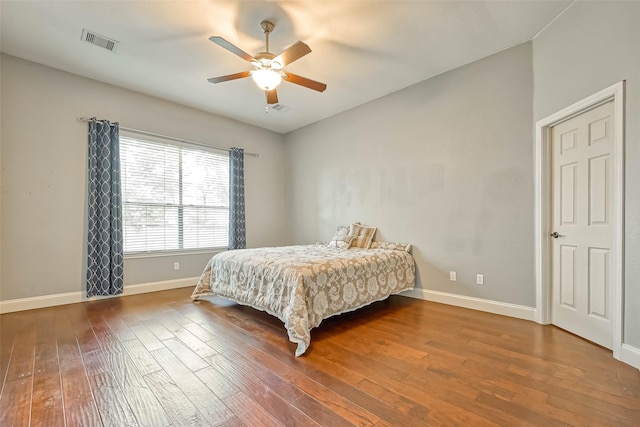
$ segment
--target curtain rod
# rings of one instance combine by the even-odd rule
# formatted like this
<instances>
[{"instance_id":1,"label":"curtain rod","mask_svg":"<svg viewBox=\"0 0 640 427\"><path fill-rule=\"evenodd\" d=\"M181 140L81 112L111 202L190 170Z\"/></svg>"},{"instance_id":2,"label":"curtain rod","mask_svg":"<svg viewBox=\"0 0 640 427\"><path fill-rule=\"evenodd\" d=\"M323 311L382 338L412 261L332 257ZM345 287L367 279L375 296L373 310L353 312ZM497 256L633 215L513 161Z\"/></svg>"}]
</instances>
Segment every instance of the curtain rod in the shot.
<instances>
[{"instance_id":1,"label":"curtain rod","mask_svg":"<svg viewBox=\"0 0 640 427\"><path fill-rule=\"evenodd\" d=\"M140 130L129 128L122 126L118 128L127 132L143 135L157 137L165 139L189 144L202 147L217 149L227 151L231 150L229 148L214 146L191 141L159 134ZM243 154L255 157L259 157L259 153L247 152ZM83 116L78 119L80 121L86 123L91 119Z\"/></svg>"}]
</instances>

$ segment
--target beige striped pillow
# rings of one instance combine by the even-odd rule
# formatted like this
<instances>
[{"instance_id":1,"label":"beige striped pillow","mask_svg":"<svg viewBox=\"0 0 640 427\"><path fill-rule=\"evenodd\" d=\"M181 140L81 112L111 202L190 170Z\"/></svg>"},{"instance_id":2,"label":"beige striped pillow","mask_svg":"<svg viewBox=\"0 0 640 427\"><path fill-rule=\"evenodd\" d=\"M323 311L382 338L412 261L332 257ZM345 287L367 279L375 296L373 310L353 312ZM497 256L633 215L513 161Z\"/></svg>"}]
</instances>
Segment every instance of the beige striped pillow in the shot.
<instances>
[{"instance_id":1,"label":"beige striped pillow","mask_svg":"<svg viewBox=\"0 0 640 427\"><path fill-rule=\"evenodd\" d=\"M349 235L354 236L354 240L351 243L351 248L362 248L369 249L375 235L377 229L376 227L364 226L358 223L355 223L350 226L350 230Z\"/></svg>"}]
</instances>

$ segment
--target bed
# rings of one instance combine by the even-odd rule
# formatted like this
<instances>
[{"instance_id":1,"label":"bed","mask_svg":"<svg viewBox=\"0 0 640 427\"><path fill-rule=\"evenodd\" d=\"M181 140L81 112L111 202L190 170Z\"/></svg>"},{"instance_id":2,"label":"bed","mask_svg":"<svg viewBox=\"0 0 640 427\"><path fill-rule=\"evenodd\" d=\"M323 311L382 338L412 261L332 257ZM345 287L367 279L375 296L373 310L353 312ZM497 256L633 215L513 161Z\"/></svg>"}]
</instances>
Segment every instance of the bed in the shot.
<instances>
[{"instance_id":1,"label":"bed","mask_svg":"<svg viewBox=\"0 0 640 427\"><path fill-rule=\"evenodd\" d=\"M328 317L355 310L390 296L413 288L415 284L415 262L408 249L375 244L369 249L354 248L350 249L330 247L322 244L236 250L227 251L215 255L207 264L192 295L193 301L208 295L217 295L266 312L278 318L284 323L290 341L297 344L296 356L304 355L310 344L310 331Z\"/></svg>"}]
</instances>

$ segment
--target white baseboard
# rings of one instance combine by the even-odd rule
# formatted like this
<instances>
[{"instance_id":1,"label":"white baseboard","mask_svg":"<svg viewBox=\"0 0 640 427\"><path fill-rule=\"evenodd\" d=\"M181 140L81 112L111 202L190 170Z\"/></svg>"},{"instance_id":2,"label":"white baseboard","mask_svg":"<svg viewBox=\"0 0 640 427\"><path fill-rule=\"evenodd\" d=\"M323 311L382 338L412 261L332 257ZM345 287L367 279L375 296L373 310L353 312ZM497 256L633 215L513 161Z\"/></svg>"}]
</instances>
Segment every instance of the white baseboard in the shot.
<instances>
[{"instance_id":1,"label":"white baseboard","mask_svg":"<svg viewBox=\"0 0 640 427\"><path fill-rule=\"evenodd\" d=\"M113 298L112 296L106 297L97 297L87 298L85 292L80 291L71 292L8 300L4 301L0 301L0 314L55 306L93 300L108 298ZM125 285L123 293L115 297L132 295L186 287L195 287L199 277L187 278L130 285Z\"/></svg>"},{"instance_id":2,"label":"white baseboard","mask_svg":"<svg viewBox=\"0 0 640 427\"><path fill-rule=\"evenodd\" d=\"M436 291L418 288L404 292L402 295L414 298L477 310L527 320L534 321L535 312L535 308L490 300Z\"/></svg>"},{"instance_id":3,"label":"white baseboard","mask_svg":"<svg viewBox=\"0 0 640 427\"><path fill-rule=\"evenodd\" d=\"M82 292L76 291L78 292L72 292L24 298L0 301L0 314L54 306L82 302Z\"/></svg>"},{"instance_id":4,"label":"white baseboard","mask_svg":"<svg viewBox=\"0 0 640 427\"><path fill-rule=\"evenodd\" d=\"M152 282L125 286L123 296L159 291L187 287L193 287L194 289L198 282L200 276L187 278L164 281Z\"/></svg>"},{"instance_id":5,"label":"white baseboard","mask_svg":"<svg viewBox=\"0 0 640 427\"><path fill-rule=\"evenodd\" d=\"M625 363L634 367L640 370L640 349L634 347L627 344L622 344L620 354L620 360Z\"/></svg>"}]
</instances>

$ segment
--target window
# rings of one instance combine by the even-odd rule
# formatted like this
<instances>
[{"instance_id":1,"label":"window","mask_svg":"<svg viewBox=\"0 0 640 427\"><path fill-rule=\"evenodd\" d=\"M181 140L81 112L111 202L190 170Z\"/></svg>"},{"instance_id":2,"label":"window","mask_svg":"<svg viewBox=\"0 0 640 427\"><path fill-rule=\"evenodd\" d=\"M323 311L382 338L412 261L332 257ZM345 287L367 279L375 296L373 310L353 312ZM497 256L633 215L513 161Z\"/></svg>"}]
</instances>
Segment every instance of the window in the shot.
<instances>
[{"instance_id":1,"label":"window","mask_svg":"<svg viewBox=\"0 0 640 427\"><path fill-rule=\"evenodd\" d=\"M225 152L214 152L207 149L138 139L120 135L120 144L124 240L124 250L127 254L163 251L184 251L228 247L229 201L229 155Z\"/></svg>"}]
</instances>

